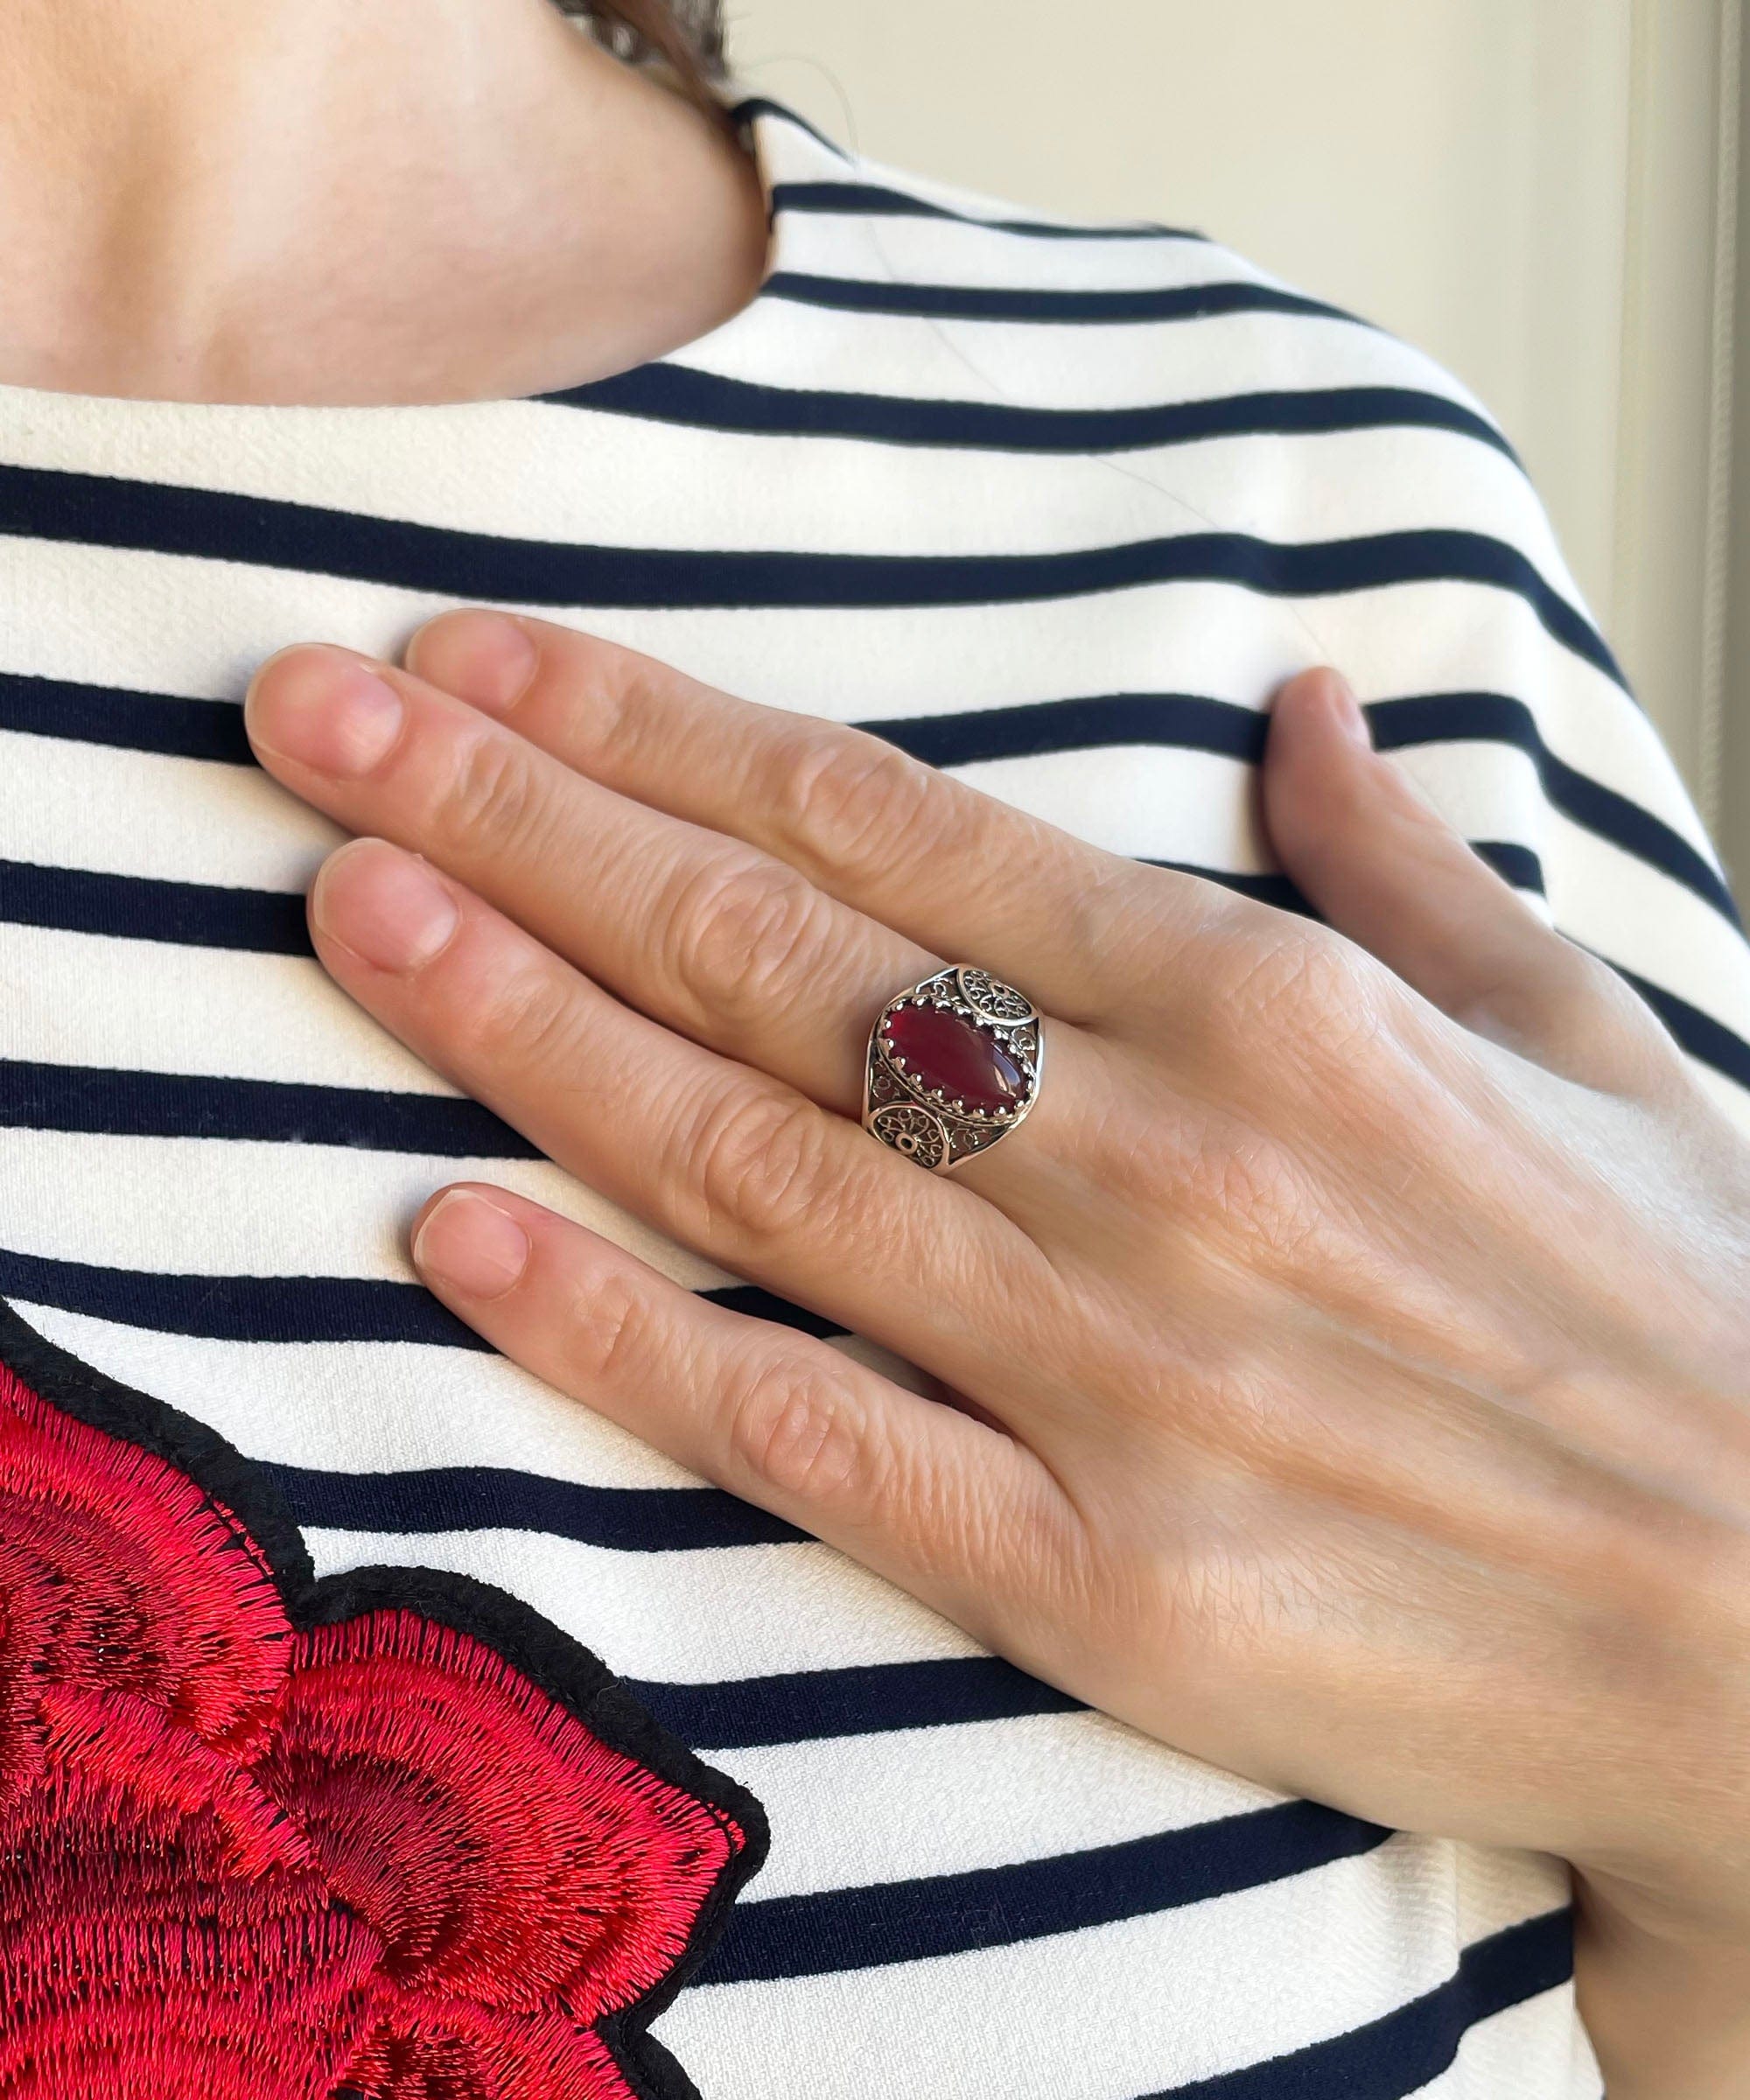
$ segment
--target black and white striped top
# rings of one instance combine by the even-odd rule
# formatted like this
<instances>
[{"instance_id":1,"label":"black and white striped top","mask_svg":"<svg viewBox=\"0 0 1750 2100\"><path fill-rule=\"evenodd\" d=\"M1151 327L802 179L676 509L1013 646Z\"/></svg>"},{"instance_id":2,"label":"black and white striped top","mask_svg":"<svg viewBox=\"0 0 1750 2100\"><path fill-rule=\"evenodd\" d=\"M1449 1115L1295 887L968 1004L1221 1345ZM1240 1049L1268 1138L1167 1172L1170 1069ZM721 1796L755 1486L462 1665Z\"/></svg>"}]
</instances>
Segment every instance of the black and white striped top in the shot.
<instances>
[{"instance_id":1,"label":"black and white striped top","mask_svg":"<svg viewBox=\"0 0 1750 2100\"><path fill-rule=\"evenodd\" d=\"M457 599L532 607L647 649L734 692L872 725L927 759L1102 844L1292 903L1264 854L1250 799L1268 695L1293 669L1330 660L1353 677L1384 746L1494 862L1644 991L1726 1105L1750 1123L1750 962L1707 839L1580 598L1509 445L1466 393L1424 357L1188 233L1048 225L846 158L779 108L747 107L775 213L774 270L757 301L711 335L645 368L562 396L461 406L354 409L172 406L0 389L0 1289L28 1324L90 1365L206 1420L272 1473L323 1570L385 1560L472 1572L513 1592L602 1655L672 1727L764 1800L773 1853L707 1970L657 2025L706 2095L778 2100L1138 2100L1143 2096L1595 2100L1599 2082L1572 2013L1563 1877L1547 1863L1387 1833L1204 1769L1027 1680L872 1576L713 1490L480 1348L410 1278L402 1236L419 1200L458 1172L500 1179L618 1234L701 1291L732 1282L613 1213L417 1065L326 983L307 949L300 892L336 834L250 763L237 706L248 672L278 645L321 636L381 653Z\"/></svg>"}]
</instances>

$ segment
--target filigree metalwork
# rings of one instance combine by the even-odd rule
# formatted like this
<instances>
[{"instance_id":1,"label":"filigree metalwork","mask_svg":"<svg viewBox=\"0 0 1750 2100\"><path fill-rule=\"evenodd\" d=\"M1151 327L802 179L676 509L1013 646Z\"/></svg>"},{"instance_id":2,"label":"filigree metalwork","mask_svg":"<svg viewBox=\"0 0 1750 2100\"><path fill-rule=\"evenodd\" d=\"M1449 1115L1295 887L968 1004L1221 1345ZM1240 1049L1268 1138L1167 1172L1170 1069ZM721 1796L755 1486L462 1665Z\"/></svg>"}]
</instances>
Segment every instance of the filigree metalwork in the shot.
<instances>
[{"instance_id":1,"label":"filigree metalwork","mask_svg":"<svg viewBox=\"0 0 1750 2100\"><path fill-rule=\"evenodd\" d=\"M927 1170L934 1171L942 1166L948 1151L948 1135L942 1122L929 1111L911 1102L875 1109L870 1122L870 1129L886 1143Z\"/></svg>"},{"instance_id":2,"label":"filigree metalwork","mask_svg":"<svg viewBox=\"0 0 1750 2100\"><path fill-rule=\"evenodd\" d=\"M1043 1059L1042 1018L1024 994L980 969L953 965L899 994L884 1007L871 1032L866 1061L864 1124L872 1134L931 1171L948 1172L995 1144L1023 1121L1037 1098ZM907 1006L940 1008L989 1040L1020 1079L1023 1091L1012 1105L985 1107L956 1096L912 1068L885 1032L888 1018ZM934 1146L907 1111L916 1111L940 1134L940 1146Z\"/></svg>"},{"instance_id":3,"label":"filigree metalwork","mask_svg":"<svg viewBox=\"0 0 1750 2100\"><path fill-rule=\"evenodd\" d=\"M983 1018L1010 1027L1038 1018L1031 1002L1017 989L993 978L987 971L962 965L954 972L962 998Z\"/></svg>"}]
</instances>

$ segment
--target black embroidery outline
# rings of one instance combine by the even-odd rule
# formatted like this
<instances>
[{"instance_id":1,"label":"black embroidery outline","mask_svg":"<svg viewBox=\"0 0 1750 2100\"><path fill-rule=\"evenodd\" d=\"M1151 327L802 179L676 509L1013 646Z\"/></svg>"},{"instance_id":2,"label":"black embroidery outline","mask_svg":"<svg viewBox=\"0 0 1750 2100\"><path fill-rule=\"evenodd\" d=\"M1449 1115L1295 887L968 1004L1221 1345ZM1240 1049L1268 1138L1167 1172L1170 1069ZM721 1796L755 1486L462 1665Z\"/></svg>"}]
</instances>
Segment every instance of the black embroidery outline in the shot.
<instances>
[{"instance_id":1,"label":"black embroidery outline","mask_svg":"<svg viewBox=\"0 0 1750 2100\"><path fill-rule=\"evenodd\" d=\"M735 1900L764 1860L769 1842L768 1822L760 1801L733 1779L704 1763L641 1707L598 1657L512 1594L469 1576L414 1566L370 1565L317 1579L301 1530L262 1471L209 1426L157 1398L111 1379L47 1340L0 1299L0 1361L41 1398L88 1426L166 1460L244 1527L270 1570L290 1621L297 1628L340 1624L379 1609L403 1609L482 1642L604 1742L738 1828L743 1838L703 1902L677 1962L641 1998L594 2024L636 2100L701 2100L696 2088L670 2053L646 2030L700 1967L721 1935Z\"/></svg>"}]
</instances>

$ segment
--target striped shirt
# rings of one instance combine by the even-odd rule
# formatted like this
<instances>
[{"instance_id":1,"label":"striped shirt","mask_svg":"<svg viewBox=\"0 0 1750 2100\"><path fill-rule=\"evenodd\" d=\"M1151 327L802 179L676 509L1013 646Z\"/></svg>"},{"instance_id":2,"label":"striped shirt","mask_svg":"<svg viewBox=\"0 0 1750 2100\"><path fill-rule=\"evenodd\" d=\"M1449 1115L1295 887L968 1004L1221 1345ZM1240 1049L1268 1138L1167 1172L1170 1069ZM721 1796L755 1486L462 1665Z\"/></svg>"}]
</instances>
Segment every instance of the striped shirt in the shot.
<instances>
[{"instance_id":1,"label":"striped shirt","mask_svg":"<svg viewBox=\"0 0 1750 2100\"><path fill-rule=\"evenodd\" d=\"M782 109L745 106L774 214L771 273L755 302L701 341L620 377L538 400L374 409L167 404L0 390L0 1290L28 1326L91 1367L207 1422L271 1477L324 1571L381 1562L469 1572L508 1591L602 1656L662 1720L765 1802L773 1850L708 1965L655 2027L707 2095L779 2100L1143 2100L1597 2098L1598 2077L1573 2013L1564 1875L1548 1862L1390 1832L1204 1768L1032 1681L854 1564L712 1489L480 1347L412 1279L404 1226L432 1187L460 1174L495 1178L623 1238L690 1286L738 1302L737 1283L607 1207L421 1067L327 983L308 949L301 893L338 833L255 768L238 708L248 672L276 647L318 636L389 654L430 613L460 599L536 610L639 647L735 693L865 724L987 791L1094 840L1293 906L1258 832L1252 794L1269 696L1295 669L1334 662L1367 703L1375 736L1497 868L1644 992L1725 1107L1750 1126L1750 960L1704 832L1583 602L1513 451L1475 401L1427 358L1189 232L1048 223L846 157Z\"/></svg>"}]
</instances>

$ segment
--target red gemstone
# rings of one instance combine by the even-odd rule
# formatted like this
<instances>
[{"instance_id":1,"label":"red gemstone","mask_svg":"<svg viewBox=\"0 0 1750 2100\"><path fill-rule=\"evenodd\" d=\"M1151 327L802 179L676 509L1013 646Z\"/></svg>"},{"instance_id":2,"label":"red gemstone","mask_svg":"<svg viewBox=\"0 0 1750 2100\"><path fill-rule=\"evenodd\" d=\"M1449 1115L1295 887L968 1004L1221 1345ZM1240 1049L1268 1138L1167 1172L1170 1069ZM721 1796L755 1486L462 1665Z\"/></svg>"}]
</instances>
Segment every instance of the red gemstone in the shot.
<instances>
[{"instance_id":1,"label":"red gemstone","mask_svg":"<svg viewBox=\"0 0 1750 2100\"><path fill-rule=\"evenodd\" d=\"M990 1032L945 1008L907 1004L888 1015L883 1024L883 1037L905 1061L906 1076L927 1088L939 1089L950 1100L988 1113L1017 1107L1026 1098L1027 1081L1023 1069Z\"/></svg>"}]
</instances>

